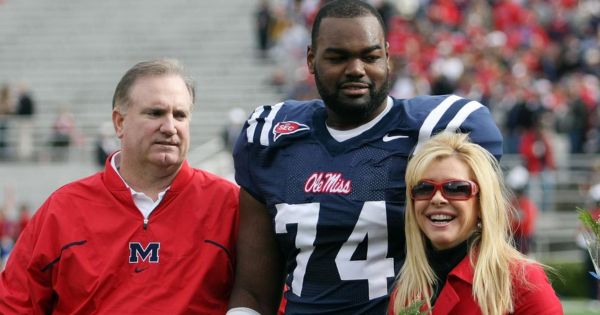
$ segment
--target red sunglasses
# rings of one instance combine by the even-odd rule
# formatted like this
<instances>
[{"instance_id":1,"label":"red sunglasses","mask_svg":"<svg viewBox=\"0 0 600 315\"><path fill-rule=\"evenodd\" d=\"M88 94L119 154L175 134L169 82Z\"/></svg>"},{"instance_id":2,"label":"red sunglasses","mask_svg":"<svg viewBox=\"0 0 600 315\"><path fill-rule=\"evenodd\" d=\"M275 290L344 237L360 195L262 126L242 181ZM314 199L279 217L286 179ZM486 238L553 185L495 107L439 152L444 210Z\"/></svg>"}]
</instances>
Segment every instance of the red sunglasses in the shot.
<instances>
[{"instance_id":1,"label":"red sunglasses","mask_svg":"<svg viewBox=\"0 0 600 315\"><path fill-rule=\"evenodd\" d=\"M449 200L467 200L474 196L479 192L478 186L474 181L466 180L451 179L439 183L429 180L420 180L410 191L411 198L414 200L430 200L438 190L441 191L443 197Z\"/></svg>"}]
</instances>

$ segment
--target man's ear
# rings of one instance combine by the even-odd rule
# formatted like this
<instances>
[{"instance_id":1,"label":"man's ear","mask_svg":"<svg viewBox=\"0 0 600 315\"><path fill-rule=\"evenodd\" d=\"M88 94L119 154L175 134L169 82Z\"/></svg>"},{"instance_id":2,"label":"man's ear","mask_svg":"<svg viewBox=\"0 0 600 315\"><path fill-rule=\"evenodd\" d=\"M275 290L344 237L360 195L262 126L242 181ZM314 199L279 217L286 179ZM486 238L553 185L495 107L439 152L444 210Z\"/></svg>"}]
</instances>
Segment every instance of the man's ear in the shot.
<instances>
[{"instance_id":1,"label":"man's ear","mask_svg":"<svg viewBox=\"0 0 600 315\"><path fill-rule=\"evenodd\" d=\"M313 74L315 73L314 66L314 50L313 52L311 45L307 46L307 63L308 69L311 74Z\"/></svg>"},{"instance_id":2,"label":"man's ear","mask_svg":"<svg viewBox=\"0 0 600 315\"><path fill-rule=\"evenodd\" d=\"M113 125L117 136L120 140L123 136L123 130L124 120L125 116L123 115L119 109L115 108L112 113L112 117Z\"/></svg>"},{"instance_id":3,"label":"man's ear","mask_svg":"<svg viewBox=\"0 0 600 315\"><path fill-rule=\"evenodd\" d=\"M389 46L389 42L386 41L385 46L386 61L388 70L388 72L391 72L392 70L392 66L390 62Z\"/></svg>"}]
</instances>

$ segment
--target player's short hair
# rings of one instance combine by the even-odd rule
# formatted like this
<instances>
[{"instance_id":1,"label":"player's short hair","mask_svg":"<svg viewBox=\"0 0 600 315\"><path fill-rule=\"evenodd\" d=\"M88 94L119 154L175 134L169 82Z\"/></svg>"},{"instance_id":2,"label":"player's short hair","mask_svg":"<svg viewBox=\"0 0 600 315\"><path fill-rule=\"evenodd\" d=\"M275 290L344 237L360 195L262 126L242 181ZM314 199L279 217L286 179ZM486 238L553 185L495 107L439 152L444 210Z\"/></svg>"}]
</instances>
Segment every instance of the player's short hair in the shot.
<instances>
[{"instance_id":1,"label":"player's short hair","mask_svg":"<svg viewBox=\"0 0 600 315\"><path fill-rule=\"evenodd\" d=\"M179 61L174 59L158 59L147 61L139 62L127 71L118 83L113 96L112 104L112 108L125 112L130 104L129 94L132 87L139 78L149 76L176 75L180 76L184 81L192 99L192 106L195 101L195 92L194 83L192 79L186 75L183 67Z\"/></svg>"},{"instance_id":2,"label":"player's short hair","mask_svg":"<svg viewBox=\"0 0 600 315\"><path fill-rule=\"evenodd\" d=\"M327 2L321 7L316 16L313 25L311 33L311 45L315 50L317 38L318 38L320 25L323 19L328 17L339 18L350 18L370 16L376 17L382 29L385 30L383 19L377 10L369 4L360 0L335 0ZM384 31L384 36L386 36Z\"/></svg>"}]
</instances>

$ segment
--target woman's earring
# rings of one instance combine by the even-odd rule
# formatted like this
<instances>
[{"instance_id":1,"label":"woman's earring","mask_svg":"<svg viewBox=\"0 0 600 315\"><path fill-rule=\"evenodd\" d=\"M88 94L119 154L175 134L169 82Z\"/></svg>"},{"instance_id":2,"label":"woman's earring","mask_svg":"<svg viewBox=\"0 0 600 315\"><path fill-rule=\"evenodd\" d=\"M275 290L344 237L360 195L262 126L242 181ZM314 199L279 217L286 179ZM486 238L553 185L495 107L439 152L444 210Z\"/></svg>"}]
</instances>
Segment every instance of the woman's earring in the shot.
<instances>
[{"instance_id":1,"label":"woman's earring","mask_svg":"<svg viewBox=\"0 0 600 315\"><path fill-rule=\"evenodd\" d=\"M480 219L478 219L477 225L477 229L480 230L482 229L482 224Z\"/></svg>"}]
</instances>

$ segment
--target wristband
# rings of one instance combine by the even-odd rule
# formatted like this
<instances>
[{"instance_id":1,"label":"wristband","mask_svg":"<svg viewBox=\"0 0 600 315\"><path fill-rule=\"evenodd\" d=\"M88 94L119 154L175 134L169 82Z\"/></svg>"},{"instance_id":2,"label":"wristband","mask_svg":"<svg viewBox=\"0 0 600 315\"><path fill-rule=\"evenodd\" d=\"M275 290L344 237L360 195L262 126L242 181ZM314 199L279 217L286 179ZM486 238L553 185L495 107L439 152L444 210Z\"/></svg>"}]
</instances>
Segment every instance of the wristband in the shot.
<instances>
[{"instance_id":1,"label":"wristband","mask_svg":"<svg viewBox=\"0 0 600 315\"><path fill-rule=\"evenodd\" d=\"M261 315L261 314L254 310L246 307L236 307L227 311L226 315Z\"/></svg>"}]
</instances>

